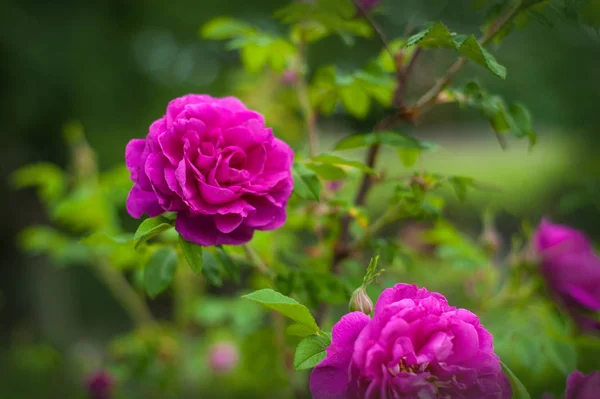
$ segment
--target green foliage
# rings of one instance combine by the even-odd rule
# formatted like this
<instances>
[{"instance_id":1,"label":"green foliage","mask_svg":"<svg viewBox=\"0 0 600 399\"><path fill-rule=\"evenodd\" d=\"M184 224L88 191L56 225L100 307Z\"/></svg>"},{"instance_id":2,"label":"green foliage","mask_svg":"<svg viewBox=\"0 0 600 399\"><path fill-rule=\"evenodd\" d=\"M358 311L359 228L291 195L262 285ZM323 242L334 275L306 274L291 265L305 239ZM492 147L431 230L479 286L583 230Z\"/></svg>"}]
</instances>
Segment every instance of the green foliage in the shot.
<instances>
[{"instance_id":1,"label":"green foliage","mask_svg":"<svg viewBox=\"0 0 600 399\"><path fill-rule=\"evenodd\" d=\"M187 241L180 235L179 240L180 247L188 264L192 270L196 275L202 275L203 259L203 254L202 247L191 242Z\"/></svg>"},{"instance_id":2,"label":"green foliage","mask_svg":"<svg viewBox=\"0 0 600 399\"><path fill-rule=\"evenodd\" d=\"M64 196L67 186L67 181L64 172L56 165L49 163L38 163L25 166L14 172L12 178L13 187L20 189L28 187L33 187L37 188L39 197L48 205L53 205Z\"/></svg>"},{"instance_id":3,"label":"green foliage","mask_svg":"<svg viewBox=\"0 0 600 399\"><path fill-rule=\"evenodd\" d=\"M517 138L528 138L531 147L537 142L537 135L533 129L531 116L528 110L523 104L515 102L507 106L503 98L497 95L493 95L484 90L476 82L471 82L467 84L463 90L452 90L448 92L450 99L456 101L462 106L470 107L479 111L490 123L495 132L500 135L508 132Z\"/></svg>"},{"instance_id":4,"label":"green foliage","mask_svg":"<svg viewBox=\"0 0 600 399\"><path fill-rule=\"evenodd\" d=\"M301 163L295 162L292 170L294 182L294 193L300 197L306 199L318 201L320 197L321 188L321 184L316 174Z\"/></svg>"},{"instance_id":5,"label":"green foliage","mask_svg":"<svg viewBox=\"0 0 600 399\"><path fill-rule=\"evenodd\" d=\"M508 378L510 382L513 392L513 399L531 399L531 398L525 387L512 371L501 361L502 368L505 374Z\"/></svg>"},{"instance_id":6,"label":"green foliage","mask_svg":"<svg viewBox=\"0 0 600 399\"><path fill-rule=\"evenodd\" d=\"M209 282L213 285L218 286L222 286L222 275L221 268L220 264L215 256L211 252L207 251L202 251L202 271L205 276Z\"/></svg>"},{"instance_id":7,"label":"green foliage","mask_svg":"<svg viewBox=\"0 0 600 399\"><path fill-rule=\"evenodd\" d=\"M144 271L144 287L148 295L153 298L165 290L172 282L174 278L178 263L177 254L173 248L160 248L152 254Z\"/></svg>"},{"instance_id":8,"label":"green foliage","mask_svg":"<svg viewBox=\"0 0 600 399\"><path fill-rule=\"evenodd\" d=\"M145 219L138 227L135 233L133 238L136 242L136 246L146 241L151 239L172 227L172 222L164 216L157 216L159 217Z\"/></svg>"},{"instance_id":9,"label":"green foliage","mask_svg":"<svg viewBox=\"0 0 600 399\"><path fill-rule=\"evenodd\" d=\"M278 312L295 321L313 330L316 335L320 330L314 318L306 307L295 300L279 293L271 289L263 289L241 297L258 303L268 308Z\"/></svg>"},{"instance_id":10,"label":"green foliage","mask_svg":"<svg viewBox=\"0 0 600 399\"><path fill-rule=\"evenodd\" d=\"M503 79L506 79L506 68L498 63L492 54L489 53L478 41L473 35L467 36L450 32L444 24L438 22L430 27L410 37L406 43L406 47L417 45L423 48L454 48L464 57L484 67L497 76Z\"/></svg>"},{"instance_id":11,"label":"green foliage","mask_svg":"<svg viewBox=\"0 0 600 399\"><path fill-rule=\"evenodd\" d=\"M294 366L295 370L301 370L310 369L314 367L324 359L326 355L325 348L330 345L330 340L326 337L313 335L305 338L298 344L294 356Z\"/></svg>"},{"instance_id":12,"label":"green foliage","mask_svg":"<svg viewBox=\"0 0 600 399\"><path fill-rule=\"evenodd\" d=\"M376 144L386 145L395 148L403 148L422 150L430 150L435 148L435 145L431 143L417 140L411 137L401 133L393 131L379 131L374 133L360 134L350 136L338 142L335 147L336 151L354 149L366 147Z\"/></svg>"}]
</instances>

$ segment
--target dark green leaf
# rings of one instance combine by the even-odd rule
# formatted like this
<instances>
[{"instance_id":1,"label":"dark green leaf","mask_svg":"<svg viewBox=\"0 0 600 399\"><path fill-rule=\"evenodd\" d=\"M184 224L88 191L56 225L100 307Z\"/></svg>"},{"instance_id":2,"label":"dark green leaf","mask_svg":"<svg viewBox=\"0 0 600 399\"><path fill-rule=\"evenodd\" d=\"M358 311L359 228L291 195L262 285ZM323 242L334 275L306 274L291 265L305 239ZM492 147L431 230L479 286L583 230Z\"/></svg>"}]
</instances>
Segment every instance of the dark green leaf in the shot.
<instances>
[{"instance_id":1,"label":"dark green leaf","mask_svg":"<svg viewBox=\"0 0 600 399\"><path fill-rule=\"evenodd\" d=\"M451 33L443 23L439 22L433 25L429 28L422 31L410 37L406 42L405 47L409 47L417 44L424 48L453 47L455 46L452 39L455 34Z\"/></svg>"},{"instance_id":2,"label":"dark green leaf","mask_svg":"<svg viewBox=\"0 0 600 399\"><path fill-rule=\"evenodd\" d=\"M136 246L158 235L168 229L172 227L171 221L162 216L157 216L159 217L145 219L138 227L134 235L134 240L138 242L136 242Z\"/></svg>"},{"instance_id":3,"label":"dark green leaf","mask_svg":"<svg viewBox=\"0 0 600 399\"><path fill-rule=\"evenodd\" d=\"M313 330L315 334L320 330L314 318L310 313L309 309L299 303L295 300L271 289L263 289L243 296L243 298L251 300L280 313L301 324Z\"/></svg>"},{"instance_id":4,"label":"dark green leaf","mask_svg":"<svg viewBox=\"0 0 600 399\"><path fill-rule=\"evenodd\" d=\"M186 241L180 234L179 239L180 246L187 261L190 267L195 274L200 275L202 272L203 258L203 254L202 247L196 244Z\"/></svg>"},{"instance_id":5,"label":"dark green leaf","mask_svg":"<svg viewBox=\"0 0 600 399\"><path fill-rule=\"evenodd\" d=\"M215 286L221 286L222 284L221 268L219 263L215 257L211 252L207 250L202 250L202 271L205 276L210 283Z\"/></svg>"},{"instance_id":6,"label":"dark green leaf","mask_svg":"<svg viewBox=\"0 0 600 399\"><path fill-rule=\"evenodd\" d=\"M316 174L305 166L294 161L292 172L294 181L294 192L303 199L308 199L318 201L320 197L321 188L321 184Z\"/></svg>"},{"instance_id":7,"label":"dark green leaf","mask_svg":"<svg viewBox=\"0 0 600 399\"><path fill-rule=\"evenodd\" d=\"M432 143L422 142L398 132L388 131L383 131L381 132L377 132L350 136L342 140L335 145L335 150L346 150L367 147L376 144L382 144L397 148L431 149L435 147Z\"/></svg>"},{"instance_id":8,"label":"dark green leaf","mask_svg":"<svg viewBox=\"0 0 600 399\"><path fill-rule=\"evenodd\" d=\"M480 44L475 37L471 35L459 44L458 50L463 56L485 67L497 76L503 79L506 79L506 68L498 63L494 57L484 48Z\"/></svg>"},{"instance_id":9,"label":"dark green leaf","mask_svg":"<svg viewBox=\"0 0 600 399\"><path fill-rule=\"evenodd\" d=\"M531 399L530 395L525 387L512 371L502 362L501 363L502 369L510 381L513 393L513 399Z\"/></svg>"},{"instance_id":10,"label":"dark green leaf","mask_svg":"<svg viewBox=\"0 0 600 399\"><path fill-rule=\"evenodd\" d=\"M177 254L175 250L171 248L160 248L153 253L144 271L144 277L143 284L145 289L149 296L153 298L162 292L172 283L177 267Z\"/></svg>"},{"instance_id":11,"label":"dark green leaf","mask_svg":"<svg viewBox=\"0 0 600 399\"><path fill-rule=\"evenodd\" d=\"M240 270L239 265L237 265L225 250L219 245L216 250L217 252L217 256L221 264L228 275L236 282L240 282Z\"/></svg>"},{"instance_id":12,"label":"dark green leaf","mask_svg":"<svg viewBox=\"0 0 600 399\"><path fill-rule=\"evenodd\" d=\"M326 357L326 353L325 349L329 346L329 342L326 337L316 336L308 336L299 343L296 349L294 357L294 366L295 370L301 370L310 369L314 367Z\"/></svg>"}]
</instances>

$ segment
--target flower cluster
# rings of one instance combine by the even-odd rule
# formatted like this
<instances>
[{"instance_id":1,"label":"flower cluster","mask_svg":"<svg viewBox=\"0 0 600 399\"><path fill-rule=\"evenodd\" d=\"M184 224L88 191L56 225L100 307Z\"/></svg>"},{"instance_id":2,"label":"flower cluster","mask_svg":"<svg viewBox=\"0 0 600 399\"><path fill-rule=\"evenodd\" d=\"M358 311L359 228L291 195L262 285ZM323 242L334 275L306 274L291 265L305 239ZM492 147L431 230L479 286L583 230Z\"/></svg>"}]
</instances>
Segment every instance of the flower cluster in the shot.
<instances>
[{"instance_id":1,"label":"flower cluster","mask_svg":"<svg viewBox=\"0 0 600 399\"><path fill-rule=\"evenodd\" d=\"M310 385L314 399L439 398L457 399L486 398L509 399L512 395L510 384L502 372L499 358L494 352L492 335L481 325L477 316L468 311L450 306L442 295L421 289L414 285L398 284L392 288L385 290L377 300L373 319L360 312L346 314L333 328L331 345L327 349L327 356L312 372Z\"/></svg>"},{"instance_id":2,"label":"flower cluster","mask_svg":"<svg viewBox=\"0 0 600 399\"><path fill-rule=\"evenodd\" d=\"M286 218L285 207L293 188L291 172L293 152L288 145L273 136L272 129L266 128L263 116L246 108L238 99L232 97L220 98L191 94L173 100L168 104L165 115L153 123L146 138L132 140L126 147L126 164L135 183L127 199L127 210L136 219L145 214L154 217L167 211L177 212L176 229L186 240L205 246L224 244L240 244L250 241L255 230L270 230L282 226Z\"/></svg>"},{"instance_id":3,"label":"flower cluster","mask_svg":"<svg viewBox=\"0 0 600 399\"><path fill-rule=\"evenodd\" d=\"M555 297L566 308L577 323L584 329L600 331L600 322L592 317L592 313L600 311L600 259L594 251L591 243L583 233L569 227L550 223L546 220L542 220L534 236L533 243L541 261L541 267L543 275Z\"/></svg>"}]
</instances>

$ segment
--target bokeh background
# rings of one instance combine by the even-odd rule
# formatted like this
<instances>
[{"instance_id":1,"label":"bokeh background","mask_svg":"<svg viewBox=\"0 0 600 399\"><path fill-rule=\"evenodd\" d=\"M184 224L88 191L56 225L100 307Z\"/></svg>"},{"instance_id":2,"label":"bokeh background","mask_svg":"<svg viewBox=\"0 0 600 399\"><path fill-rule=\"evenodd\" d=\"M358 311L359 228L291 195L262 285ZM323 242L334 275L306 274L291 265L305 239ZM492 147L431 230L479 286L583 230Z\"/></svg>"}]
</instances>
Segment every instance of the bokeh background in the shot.
<instances>
[{"instance_id":1,"label":"bokeh background","mask_svg":"<svg viewBox=\"0 0 600 399\"><path fill-rule=\"evenodd\" d=\"M125 332L132 326L120 307L90 272L83 268L56 269L46 257L26 255L18 248L16 236L25 225L47 223L46 215L33 190L14 191L9 182L10 173L24 164L46 160L66 167L70 154L63 138L63 125L74 120L81 122L90 145L95 149L101 170L123 163L124 147L131 138L145 136L149 123L161 116L169 99L191 92L215 95L240 94L260 110L269 106L268 89L281 79L273 75L263 77L265 84L250 90L240 90L254 78L240 71L239 55L225 50L222 43L201 40L197 32L201 24L218 15L235 16L276 32L284 31L270 16L281 4L280 0L229 1L177 0L169 1L103 0L73 1L5 0L0 3L0 131L2 135L0 171L0 207L2 211L0 289L0 396L13 399L40 397L83 397L80 381L69 375L68 354L94 358L113 335ZM500 148L486 121L476 113L450 105L438 107L413 134L439 142L441 149L424 157L423 168L433 171L448 171L476 178L499 189L472 195L466 205L450 198L449 217L459 228L475 236L481 231L481 213L490 203L499 211L498 228L505 240L520 227L522 218L535 224L543 214L577 227L600 238L600 163L597 154L600 139L598 103L600 96L600 36L560 14L551 12L512 34L494 53L509 72L504 82L476 66L467 68L459 82L475 76L488 90L527 104L532 113L540 143L530 152L524 142L510 142L507 152ZM384 14L376 16L391 39L428 21L443 20L454 32L477 33L483 15L466 0L393 0L383 2ZM382 50L377 40L360 40L350 49L337 37L329 37L309 50L310 65L334 64L343 69L359 67ZM382 113L375 108L364 121L355 121L336 115L321 120L322 145L326 148L345 133L370 130ZM408 95L412 98L432 84L434 77L452 62L452 53L429 52L419 61ZM287 130L281 122L275 132L302 148L301 130L296 119ZM136 223L122 215L125 224L133 232ZM402 174L401 167L391 163L388 169ZM163 305L158 301L151 306L160 314ZM374 193L373 206L385 206Z\"/></svg>"}]
</instances>

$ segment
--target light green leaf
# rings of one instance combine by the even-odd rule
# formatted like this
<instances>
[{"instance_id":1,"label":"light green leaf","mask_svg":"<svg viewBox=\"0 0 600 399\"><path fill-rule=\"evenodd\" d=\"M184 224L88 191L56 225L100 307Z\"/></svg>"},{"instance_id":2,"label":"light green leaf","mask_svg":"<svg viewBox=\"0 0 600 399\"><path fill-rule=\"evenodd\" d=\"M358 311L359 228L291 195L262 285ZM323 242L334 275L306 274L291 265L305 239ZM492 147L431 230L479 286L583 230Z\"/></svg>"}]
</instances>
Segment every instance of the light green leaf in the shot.
<instances>
[{"instance_id":1,"label":"light green leaf","mask_svg":"<svg viewBox=\"0 0 600 399\"><path fill-rule=\"evenodd\" d=\"M230 39L235 37L254 34L255 29L247 23L228 17L217 17L206 23L200 30L201 37L209 39L217 40Z\"/></svg>"},{"instance_id":2,"label":"light green leaf","mask_svg":"<svg viewBox=\"0 0 600 399\"><path fill-rule=\"evenodd\" d=\"M172 248L160 248L153 253L144 271L144 277L143 284L145 289L149 296L153 298L162 292L172 283L177 267L177 252Z\"/></svg>"},{"instance_id":3,"label":"light green leaf","mask_svg":"<svg viewBox=\"0 0 600 399\"><path fill-rule=\"evenodd\" d=\"M309 309L299 303L295 300L271 289L263 289L243 296L243 298L251 300L280 313L293 320L315 331L315 335L320 330L314 318L310 313Z\"/></svg>"},{"instance_id":4,"label":"light green leaf","mask_svg":"<svg viewBox=\"0 0 600 399\"><path fill-rule=\"evenodd\" d=\"M136 242L136 246L158 235L163 232L172 227L171 221L162 216L157 216L159 217L145 219L138 227L135 233L133 238Z\"/></svg>"},{"instance_id":5,"label":"light green leaf","mask_svg":"<svg viewBox=\"0 0 600 399\"><path fill-rule=\"evenodd\" d=\"M370 107L370 99L368 95L359 84L353 84L351 85L345 85L340 87L339 90L341 101L345 109L353 116L362 120L367 115Z\"/></svg>"},{"instance_id":6,"label":"light green leaf","mask_svg":"<svg viewBox=\"0 0 600 399\"><path fill-rule=\"evenodd\" d=\"M497 76L505 80L507 72L506 68L498 63L494 57L483 47L481 45L473 35L469 36L459 45L458 50L463 56L485 67Z\"/></svg>"},{"instance_id":7,"label":"light green leaf","mask_svg":"<svg viewBox=\"0 0 600 399\"><path fill-rule=\"evenodd\" d=\"M265 46L261 46L257 44L250 44L243 47L241 51L241 59L245 69L252 73L257 73L261 71L261 70L268 61L269 57L269 47Z\"/></svg>"},{"instance_id":8,"label":"light green leaf","mask_svg":"<svg viewBox=\"0 0 600 399\"><path fill-rule=\"evenodd\" d=\"M202 250L202 271L206 278L212 285L220 287L222 284L221 268L219 263L215 257L211 252L207 250Z\"/></svg>"},{"instance_id":9,"label":"light green leaf","mask_svg":"<svg viewBox=\"0 0 600 399\"><path fill-rule=\"evenodd\" d=\"M187 261L187 262L192 270L196 275L200 275L202 272L203 258L203 254L202 247L196 244L186 241L180 234L179 239L180 246Z\"/></svg>"},{"instance_id":10,"label":"light green leaf","mask_svg":"<svg viewBox=\"0 0 600 399\"><path fill-rule=\"evenodd\" d=\"M294 192L303 199L308 199L318 201L320 197L321 188L321 184L316 174L305 166L299 163L294 162L292 171L294 183Z\"/></svg>"},{"instance_id":11,"label":"light green leaf","mask_svg":"<svg viewBox=\"0 0 600 399\"><path fill-rule=\"evenodd\" d=\"M416 163L419 158L421 153L421 149L417 148L398 148L397 151L398 156L402 163L406 167L412 167Z\"/></svg>"},{"instance_id":12,"label":"light green leaf","mask_svg":"<svg viewBox=\"0 0 600 399\"><path fill-rule=\"evenodd\" d=\"M409 47L417 44L421 47L426 48L454 47L453 38L456 34L451 33L443 23L439 22L433 25L429 28L422 31L410 37L406 42L405 47Z\"/></svg>"},{"instance_id":13,"label":"light green leaf","mask_svg":"<svg viewBox=\"0 0 600 399\"><path fill-rule=\"evenodd\" d=\"M466 192L469 187L474 187L474 179L470 177L460 176L451 176L448 180L455 190L456 194L460 201L464 201L466 198Z\"/></svg>"},{"instance_id":14,"label":"light green leaf","mask_svg":"<svg viewBox=\"0 0 600 399\"><path fill-rule=\"evenodd\" d=\"M300 324L294 324L286 328L286 334L294 336L303 337L312 336L310 335L315 335L315 331L312 329L304 325Z\"/></svg>"},{"instance_id":15,"label":"light green leaf","mask_svg":"<svg viewBox=\"0 0 600 399\"><path fill-rule=\"evenodd\" d=\"M382 144L397 148L431 149L435 148L434 143L423 142L398 132L390 131L377 132L350 136L336 143L335 150L346 150L367 147L376 144Z\"/></svg>"},{"instance_id":16,"label":"light green leaf","mask_svg":"<svg viewBox=\"0 0 600 399\"><path fill-rule=\"evenodd\" d=\"M325 180L333 181L343 179L347 176L346 172L341 168L337 166L331 164L327 164L307 163L306 166L312 170L320 177Z\"/></svg>"},{"instance_id":17,"label":"light green leaf","mask_svg":"<svg viewBox=\"0 0 600 399\"><path fill-rule=\"evenodd\" d=\"M295 370L301 370L310 369L314 367L326 357L326 353L325 349L329 346L329 342L326 337L318 336L309 336L302 340L297 347L294 356L294 366Z\"/></svg>"},{"instance_id":18,"label":"light green leaf","mask_svg":"<svg viewBox=\"0 0 600 399\"><path fill-rule=\"evenodd\" d=\"M502 369L509 380L512 388L513 394L513 399L532 399L525 387L512 371L502 362L501 363Z\"/></svg>"},{"instance_id":19,"label":"light green leaf","mask_svg":"<svg viewBox=\"0 0 600 399\"><path fill-rule=\"evenodd\" d=\"M374 170L367 165L359 161L355 161L346 159L335 155L329 154L321 154L311 159L312 162L317 162L326 164L350 166L358 169L366 173L373 174L375 173Z\"/></svg>"},{"instance_id":20,"label":"light green leaf","mask_svg":"<svg viewBox=\"0 0 600 399\"><path fill-rule=\"evenodd\" d=\"M37 187L39 197L47 203L54 203L64 196L67 185L66 176L62 169L56 165L51 163L37 163L24 166L13 173L12 178L12 184L14 188L19 189L30 187Z\"/></svg>"}]
</instances>

